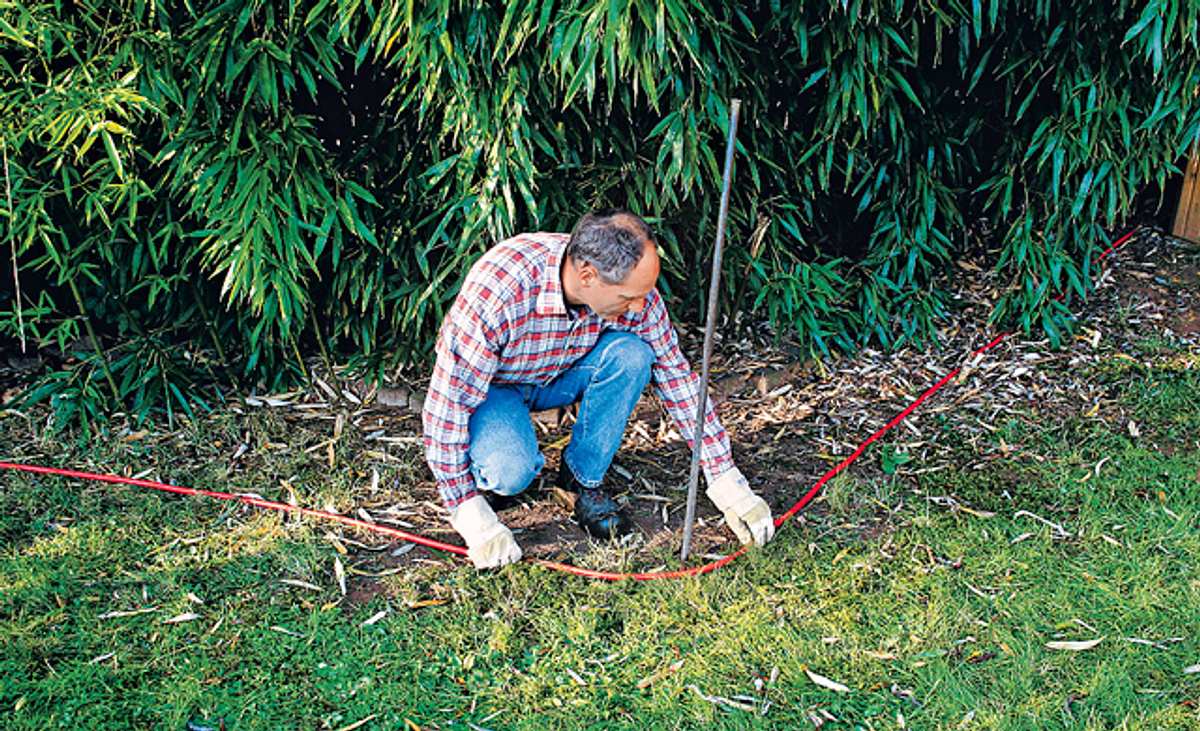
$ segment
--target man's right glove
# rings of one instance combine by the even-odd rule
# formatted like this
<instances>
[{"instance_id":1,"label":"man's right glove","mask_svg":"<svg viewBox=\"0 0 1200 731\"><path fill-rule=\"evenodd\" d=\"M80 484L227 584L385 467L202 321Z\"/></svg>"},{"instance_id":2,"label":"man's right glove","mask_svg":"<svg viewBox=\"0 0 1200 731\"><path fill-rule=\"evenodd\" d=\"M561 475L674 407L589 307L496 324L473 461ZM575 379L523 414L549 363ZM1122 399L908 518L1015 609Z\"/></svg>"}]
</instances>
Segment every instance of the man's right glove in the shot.
<instances>
[{"instance_id":1,"label":"man's right glove","mask_svg":"<svg viewBox=\"0 0 1200 731\"><path fill-rule=\"evenodd\" d=\"M518 561L523 555L509 528L499 521L494 511L482 495L476 494L452 509L450 520L452 526L464 539L468 548L468 556L477 569L495 568Z\"/></svg>"}]
</instances>

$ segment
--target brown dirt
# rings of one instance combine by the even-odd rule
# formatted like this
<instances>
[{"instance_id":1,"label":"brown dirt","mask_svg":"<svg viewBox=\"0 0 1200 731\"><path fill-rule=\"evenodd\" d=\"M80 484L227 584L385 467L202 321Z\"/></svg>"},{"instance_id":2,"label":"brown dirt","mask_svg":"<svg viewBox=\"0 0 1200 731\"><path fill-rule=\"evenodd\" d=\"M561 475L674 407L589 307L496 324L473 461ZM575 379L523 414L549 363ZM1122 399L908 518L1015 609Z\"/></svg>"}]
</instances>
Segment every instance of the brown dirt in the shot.
<instances>
[{"instance_id":1,"label":"brown dirt","mask_svg":"<svg viewBox=\"0 0 1200 731\"><path fill-rule=\"evenodd\" d=\"M1164 329L1186 338L1200 334L1200 311L1195 306L1196 293L1200 290L1200 269L1194 264L1183 264L1178 270L1152 273L1125 270L1117 278L1119 288L1128 299L1139 304L1152 303L1162 316L1161 322Z\"/></svg>"}]
</instances>

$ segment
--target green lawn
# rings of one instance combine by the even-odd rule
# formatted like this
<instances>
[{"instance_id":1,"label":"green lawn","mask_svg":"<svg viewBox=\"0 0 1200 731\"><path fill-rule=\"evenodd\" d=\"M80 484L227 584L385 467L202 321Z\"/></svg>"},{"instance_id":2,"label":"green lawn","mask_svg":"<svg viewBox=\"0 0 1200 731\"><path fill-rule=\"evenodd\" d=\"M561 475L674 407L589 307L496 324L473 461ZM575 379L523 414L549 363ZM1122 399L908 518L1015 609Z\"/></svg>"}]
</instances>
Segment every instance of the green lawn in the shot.
<instances>
[{"instance_id":1,"label":"green lawn","mask_svg":"<svg viewBox=\"0 0 1200 731\"><path fill-rule=\"evenodd\" d=\"M603 584L520 565L482 576L465 567L421 565L386 579L389 592L357 605L344 600L334 573L335 552L325 525L142 489L0 473L0 712L4 728L184 728L187 721L230 728L399 728L751 728L1200 728L1200 568L1200 371L1193 356L1152 344L1139 367L1114 364L1086 375L1107 381L1114 401L1101 414L1048 418L1010 412L987 443L968 444L947 427L941 439L963 468L921 473L913 461L892 478L853 466L802 524L787 527L770 546L716 574L688 581ZM287 427L266 414L208 419L162 440L47 438L31 415L8 414L0 423L0 457L106 471L142 464L170 482L225 489L228 446L245 429L284 445ZM350 466L326 474L314 456L283 447L231 489L272 492L280 482L323 485L300 496L305 505L349 507L359 477ZM1098 640L1089 650L1053 649L1046 643ZM1120 408L1138 424L1135 438L1124 420L1104 418ZM817 684L808 671L846 686L844 693ZM878 447L861 460L879 466ZM865 532L864 516L883 523ZM1037 517L1064 527L1065 538Z\"/></svg>"}]
</instances>

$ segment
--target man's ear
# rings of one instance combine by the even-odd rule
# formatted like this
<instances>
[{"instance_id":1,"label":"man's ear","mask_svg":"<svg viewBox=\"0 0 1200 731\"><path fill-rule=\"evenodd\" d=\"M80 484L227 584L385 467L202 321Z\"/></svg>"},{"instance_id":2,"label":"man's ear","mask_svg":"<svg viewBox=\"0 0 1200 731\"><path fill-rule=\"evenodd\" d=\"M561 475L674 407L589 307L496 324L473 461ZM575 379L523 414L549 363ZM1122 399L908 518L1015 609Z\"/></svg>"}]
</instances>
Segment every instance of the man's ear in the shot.
<instances>
[{"instance_id":1,"label":"man's ear","mask_svg":"<svg viewBox=\"0 0 1200 731\"><path fill-rule=\"evenodd\" d=\"M584 286L589 287L598 281L598 272L593 264L586 262L579 266L577 272L580 283Z\"/></svg>"}]
</instances>

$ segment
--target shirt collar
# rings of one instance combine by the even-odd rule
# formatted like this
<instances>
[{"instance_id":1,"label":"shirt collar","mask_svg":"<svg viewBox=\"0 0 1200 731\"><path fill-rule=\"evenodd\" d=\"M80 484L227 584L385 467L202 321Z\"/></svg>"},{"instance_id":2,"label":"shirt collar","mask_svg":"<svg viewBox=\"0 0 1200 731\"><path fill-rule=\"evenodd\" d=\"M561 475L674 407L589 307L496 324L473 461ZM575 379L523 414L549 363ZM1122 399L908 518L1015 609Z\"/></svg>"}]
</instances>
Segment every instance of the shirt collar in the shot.
<instances>
[{"instance_id":1,"label":"shirt collar","mask_svg":"<svg viewBox=\"0 0 1200 731\"><path fill-rule=\"evenodd\" d=\"M570 312L566 306L561 283L561 267L567 239L565 235L560 241L554 242L548 246L548 253L545 266L543 271L540 289L536 303L536 310L538 314L574 317L574 313Z\"/></svg>"}]
</instances>

